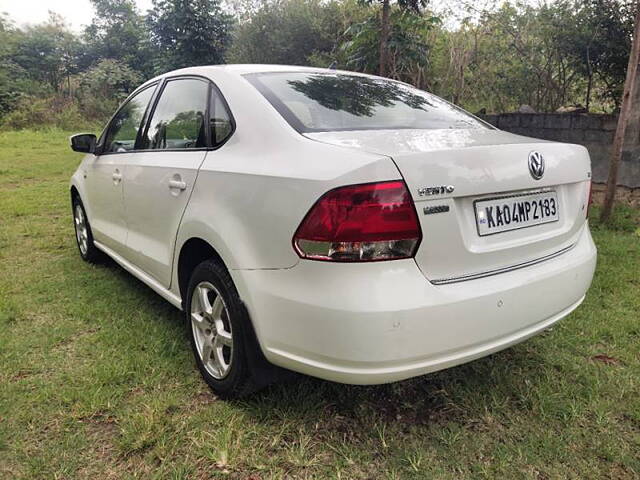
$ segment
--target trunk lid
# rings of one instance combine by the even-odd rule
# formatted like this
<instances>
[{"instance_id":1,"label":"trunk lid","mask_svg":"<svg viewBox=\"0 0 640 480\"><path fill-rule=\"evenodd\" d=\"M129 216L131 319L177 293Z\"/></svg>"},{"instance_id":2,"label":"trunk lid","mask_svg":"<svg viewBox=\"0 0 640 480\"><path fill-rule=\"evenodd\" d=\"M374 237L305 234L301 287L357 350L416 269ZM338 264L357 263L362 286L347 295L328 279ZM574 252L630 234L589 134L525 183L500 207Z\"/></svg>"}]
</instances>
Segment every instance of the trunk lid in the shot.
<instances>
[{"instance_id":1,"label":"trunk lid","mask_svg":"<svg viewBox=\"0 0 640 480\"><path fill-rule=\"evenodd\" d=\"M416 261L427 278L435 283L447 283L512 267L553 255L573 245L584 226L591 171L588 153L583 146L545 141L488 129L464 130L377 130L310 133L305 136L318 141L386 155L392 158L405 180L415 203L424 238L416 255ZM558 219L547 223L481 236L476 216L475 202L492 199L499 203L534 198L526 195L538 193L556 195L558 206ZM536 151L543 156L545 165L544 175L536 181L529 170L529 154Z\"/></svg>"}]
</instances>

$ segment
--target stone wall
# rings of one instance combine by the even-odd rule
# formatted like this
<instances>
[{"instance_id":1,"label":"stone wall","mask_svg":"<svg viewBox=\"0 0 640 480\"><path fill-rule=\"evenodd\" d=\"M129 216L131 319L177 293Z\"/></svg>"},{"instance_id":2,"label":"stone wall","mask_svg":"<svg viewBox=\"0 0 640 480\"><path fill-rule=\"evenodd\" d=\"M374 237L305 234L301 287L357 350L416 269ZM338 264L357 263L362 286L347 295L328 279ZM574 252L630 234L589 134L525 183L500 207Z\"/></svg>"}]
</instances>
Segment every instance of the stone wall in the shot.
<instances>
[{"instance_id":1,"label":"stone wall","mask_svg":"<svg viewBox=\"0 0 640 480\"><path fill-rule=\"evenodd\" d=\"M623 186L618 186L616 191L615 202L621 204L631 206L636 208L640 208L640 188L634 188L634 189ZM594 183L592 189L592 200L595 205L603 205L606 188L606 185L602 183Z\"/></svg>"},{"instance_id":2,"label":"stone wall","mask_svg":"<svg viewBox=\"0 0 640 480\"><path fill-rule=\"evenodd\" d=\"M605 183L607 178L608 166L617 119L616 115L594 114L569 114L508 113L496 115L480 115L485 120L502 130L518 134L542 139L581 144L589 150L592 162L592 169L594 182ZM618 184L634 189L640 188L640 128L633 121L628 130L619 171Z\"/></svg>"}]
</instances>

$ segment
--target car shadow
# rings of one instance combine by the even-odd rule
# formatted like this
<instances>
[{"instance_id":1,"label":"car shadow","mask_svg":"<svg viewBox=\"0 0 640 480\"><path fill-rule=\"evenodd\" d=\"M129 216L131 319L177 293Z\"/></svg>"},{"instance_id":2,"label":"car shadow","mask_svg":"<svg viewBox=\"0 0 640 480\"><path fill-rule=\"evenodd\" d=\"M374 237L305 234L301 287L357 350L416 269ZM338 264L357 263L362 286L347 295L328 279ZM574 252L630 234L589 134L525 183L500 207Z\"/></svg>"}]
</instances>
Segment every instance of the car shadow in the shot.
<instances>
[{"instance_id":1,"label":"car shadow","mask_svg":"<svg viewBox=\"0 0 640 480\"><path fill-rule=\"evenodd\" d=\"M273 385L247 398L234 402L240 407L261 421L279 421L284 417L292 421L323 423L336 418L346 422L361 421L391 422L395 424L422 425L455 421L465 422L469 417L481 410L489 414L496 413L508 403L527 409L533 404L527 394L542 378L541 366L544 361L534 349L521 345L466 364L414 378L389 384L365 386L340 384L296 374L285 382Z\"/></svg>"},{"instance_id":2,"label":"car shadow","mask_svg":"<svg viewBox=\"0 0 640 480\"><path fill-rule=\"evenodd\" d=\"M545 374L544 360L535 347L526 342L508 349L469 363L419 377L389 384L367 386L347 385L322 380L291 372L281 381L244 398L229 402L258 421L265 423L281 423L284 419L306 425L322 424L327 428L349 428L364 421L410 425L428 425L453 421L466 422L472 413L482 410L489 414L496 413L507 403L516 404L516 408L528 409L533 401L528 395ZM189 350L183 314L109 258L101 263L140 297L140 302L154 310L153 321L165 321L175 335L183 335L185 348Z\"/></svg>"}]
</instances>

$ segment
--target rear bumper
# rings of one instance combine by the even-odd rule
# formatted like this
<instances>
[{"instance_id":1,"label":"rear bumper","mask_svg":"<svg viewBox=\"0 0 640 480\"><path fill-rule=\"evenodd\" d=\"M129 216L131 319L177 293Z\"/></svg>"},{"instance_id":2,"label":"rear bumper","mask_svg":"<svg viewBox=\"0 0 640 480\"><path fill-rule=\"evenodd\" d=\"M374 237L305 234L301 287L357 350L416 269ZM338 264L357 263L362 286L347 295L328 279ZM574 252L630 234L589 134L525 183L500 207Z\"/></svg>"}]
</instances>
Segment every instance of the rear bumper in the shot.
<instances>
[{"instance_id":1,"label":"rear bumper","mask_svg":"<svg viewBox=\"0 0 640 480\"><path fill-rule=\"evenodd\" d=\"M324 262L302 261L293 268L282 270L234 271L241 294L246 303L263 351L268 360L285 368L333 381L356 384L375 384L396 381L451 367L495 352L527 339L552 325L580 305L591 282L596 264L596 251L589 230L585 227L574 248L559 256L519 270L454 284L436 286L427 281L413 260L358 264L333 264Z\"/></svg>"}]
</instances>

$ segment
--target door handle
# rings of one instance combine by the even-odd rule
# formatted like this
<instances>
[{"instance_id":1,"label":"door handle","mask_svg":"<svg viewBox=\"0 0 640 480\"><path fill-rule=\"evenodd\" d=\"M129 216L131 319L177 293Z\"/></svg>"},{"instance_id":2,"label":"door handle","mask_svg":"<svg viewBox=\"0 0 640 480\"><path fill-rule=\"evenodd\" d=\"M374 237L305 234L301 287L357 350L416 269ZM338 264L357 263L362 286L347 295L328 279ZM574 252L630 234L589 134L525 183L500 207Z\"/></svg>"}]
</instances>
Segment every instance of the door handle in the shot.
<instances>
[{"instance_id":1,"label":"door handle","mask_svg":"<svg viewBox=\"0 0 640 480\"><path fill-rule=\"evenodd\" d=\"M115 184L119 183L122 179L122 174L118 171L120 170L115 170L113 174L112 173L112 178Z\"/></svg>"},{"instance_id":2,"label":"door handle","mask_svg":"<svg viewBox=\"0 0 640 480\"><path fill-rule=\"evenodd\" d=\"M168 185L170 189L174 189L184 190L187 188L187 184L183 181L179 180L170 180Z\"/></svg>"}]
</instances>

